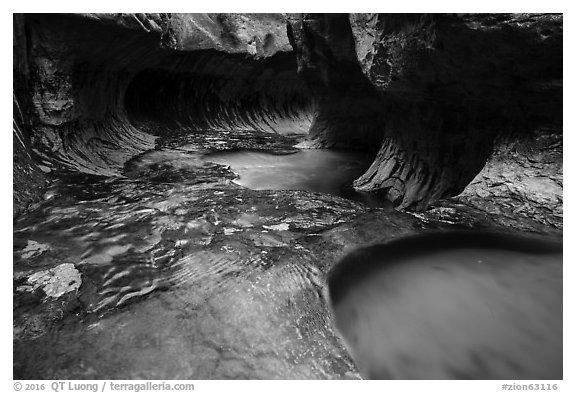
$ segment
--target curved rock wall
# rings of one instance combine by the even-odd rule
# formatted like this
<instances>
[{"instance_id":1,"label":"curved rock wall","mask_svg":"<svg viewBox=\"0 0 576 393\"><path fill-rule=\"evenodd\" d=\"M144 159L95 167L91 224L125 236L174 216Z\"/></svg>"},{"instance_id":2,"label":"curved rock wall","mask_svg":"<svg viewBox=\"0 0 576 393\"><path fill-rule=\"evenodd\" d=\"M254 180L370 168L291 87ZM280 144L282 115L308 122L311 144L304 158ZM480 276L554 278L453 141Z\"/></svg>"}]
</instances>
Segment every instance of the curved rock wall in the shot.
<instances>
[{"instance_id":1,"label":"curved rock wall","mask_svg":"<svg viewBox=\"0 0 576 393\"><path fill-rule=\"evenodd\" d=\"M126 93L125 102L131 118L146 122L153 121L176 127L187 127L193 131L223 128L247 128L273 132L286 132L306 133L309 125L308 113L310 104L306 94L306 87L295 73L295 59L291 53L282 53L256 62L237 55L231 55L213 51L195 52L195 56L179 66L182 71L174 71L167 67L143 70L134 77Z\"/></svg>"},{"instance_id":2,"label":"curved rock wall","mask_svg":"<svg viewBox=\"0 0 576 393\"><path fill-rule=\"evenodd\" d=\"M309 133L308 146L367 150L375 155L374 163L354 184L358 190L375 192L392 201L398 209L424 210L437 200L458 195L479 174L495 151L502 151L500 139L525 147L537 161L541 144L534 142L536 133L561 139L562 127L562 16L542 14L447 15L439 14L309 14L285 16L277 14L138 14L14 15L14 213L40 197L47 173L66 170L105 175L119 175L127 159L154 146L155 135L174 128L199 132L208 128L253 129L283 133ZM543 169L534 175L544 179L551 167L542 161ZM546 198L529 198L543 212ZM554 208L555 215L561 218L561 210Z\"/></svg>"},{"instance_id":3,"label":"curved rock wall","mask_svg":"<svg viewBox=\"0 0 576 393\"><path fill-rule=\"evenodd\" d=\"M465 189L461 194L454 198L456 202L489 214L499 225L528 231L547 232L561 232L563 225L563 174L562 159L563 155L562 136L550 133L545 130L540 130L533 139L511 141L500 143L483 169ZM525 225L518 225L523 221Z\"/></svg>"},{"instance_id":4,"label":"curved rock wall","mask_svg":"<svg viewBox=\"0 0 576 393\"><path fill-rule=\"evenodd\" d=\"M155 136L167 127L185 127L196 130L208 127L247 127L276 132L306 132L309 124L306 87L296 75L294 57L286 35L286 20L278 14L36 14L14 16L14 104L14 140L23 150L15 150L15 162L24 160L24 153L31 159L25 164L15 166L15 186L30 184L25 173L32 171L41 178L54 171L77 171L100 175L119 175L125 162L131 157L154 146ZM15 214L38 197L41 189L27 197L15 187ZM19 124L21 118L26 118L26 124Z\"/></svg>"},{"instance_id":5,"label":"curved rock wall","mask_svg":"<svg viewBox=\"0 0 576 393\"><path fill-rule=\"evenodd\" d=\"M355 45L347 14L306 14L300 17L291 16L288 34L295 49L298 60L298 72L307 83L314 96L315 112L309 135L311 140L308 146L319 147L371 150L380 144L382 137L378 127L379 121L379 107L377 91L363 74L355 53Z\"/></svg>"},{"instance_id":6,"label":"curved rock wall","mask_svg":"<svg viewBox=\"0 0 576 393\"><path fill-rule=\"evenodd\" d=\"M358 190L378 192L390 200L400 209L423 210L436 200L459 194L482 169L495 147L496 138L526 136L546 125L552 134L561 134L562 114L562 16L545 14L419 15L382 14L320 15L303 15L291 17L292 41L298 56L299 72L308 82L318 104L311 133L317 146L347 145L347 136L368 141L368 148L381 145L373 166L354 183ZM356 99L356 89L361 87L361 99ZM333 112L340 115L331 122Z\"/></svg>"}]
</instances>

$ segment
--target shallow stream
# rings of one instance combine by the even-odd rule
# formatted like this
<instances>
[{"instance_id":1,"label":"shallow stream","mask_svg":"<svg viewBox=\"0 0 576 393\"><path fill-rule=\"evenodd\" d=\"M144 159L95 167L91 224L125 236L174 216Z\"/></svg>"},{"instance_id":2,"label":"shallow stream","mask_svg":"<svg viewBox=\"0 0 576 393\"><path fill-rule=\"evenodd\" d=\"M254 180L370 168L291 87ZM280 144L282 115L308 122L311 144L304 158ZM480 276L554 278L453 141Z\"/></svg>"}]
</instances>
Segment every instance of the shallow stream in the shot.
<instances>
[{"instance_id":1,"label":"shallow stream","mask_svg":"<svg viewBox=\"0 0 576 393\"><path fill-rule=\"evenodd\" d=\"M14 377L39 379L114 378L128 379L289 378L359 378L355 368L333 329L322 290L327 262L316 258L309 245L319 239L317 234L364 214L367 206L334 196L303 191L282 190L278 183L268 191L255 191L231 182L237 176L225 166L207 160L216 151L232 147L251 147L252 142L273 152L292 145L291 139L269 140L269 135L255 135L234 144L226 133L197 136L185 133L156 141L158 147L130 160L119 177L74 173L59 174L45 194L44 201L14 223ZM345 180L339 177L303 179L304 169L299 165L296 174L290 176L288 158L299 160L299 154L281 156L247 151L245 156L259 166L265 160L270 171L276 161L279 166L270 172L274 178L301 179L298 188L307 183L317 191L338 190ZM338 162L337 170L344 169L344 157L319 151L307 154L305 164L326 167ZM282 158L272 162L265 157Z\"/></svg>"},{"instance_id":2,"label":"shallow stream","mask_svg":"<svg viewBox=\"0 0 576 393\"><path fill-rule=\"evenodd\" d=\"M368 193L356 191L352 186L352 182L363 174L368 168L372 162L373 157L367 154L319 149L306 149L287 152L272 152L252 150L229 151L213 153L204 156L207 161L229 166L239 177L234 182L245 187L256 190L302 190L330 194L357 201L376 207L389 207L390 203Z\"/></svg>"},{"instance_id":3,"label":"shallow stream","mask_svg":"<svg viewBox=\"0 0 576 393\"><path fill-rule=\"evenodd\" d=\"M212 132L200 133L185 132L157 139L156 148L132 158L116 176L60 172L46 192L43 200L27 214L14 219L14 379L360 379L359 371L336 331L327 300L326 275L347 250L433 229L455 228L459 225L398 212L372 197L355 192L349 184L369 166L368 158L357 154L320 150L294 150L295 138L252 132ZM557 263L551 273L561 277L561 268ZM440 282L451 278L443 275Z\"/></svg>"}]
</instances>

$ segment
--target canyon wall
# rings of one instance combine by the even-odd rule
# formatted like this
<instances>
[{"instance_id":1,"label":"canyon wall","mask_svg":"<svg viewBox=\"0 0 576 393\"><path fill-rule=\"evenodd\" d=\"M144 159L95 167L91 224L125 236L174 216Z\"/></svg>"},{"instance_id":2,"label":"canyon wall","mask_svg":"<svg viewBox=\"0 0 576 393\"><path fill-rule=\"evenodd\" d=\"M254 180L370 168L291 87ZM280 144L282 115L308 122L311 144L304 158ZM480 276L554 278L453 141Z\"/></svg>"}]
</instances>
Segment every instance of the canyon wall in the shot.
<instances>
[{"instance_id":1,"label":"canyon wall","mask_svg":"<svg viewBox=\"0 0 576 393\"><path fill-rule=\"evenodd\" d=\"M108 176L119 175L125 162L131 157L154 146L155 136L169 128L187 128L193 133L216 127L260 129L270 132L306 132L309 124L309 103L306 87L296 74L295 58L286 35L285 16L275 14L14 14L14 215L40 197L46 177L69 171Z\"/></svg>"},{"instance_id":2,"label":"canyon wall","mask_svg":"<svg viewBox=\"0 0 576 393\"><path fill-rule=\"evenodd\" d=\"M211 128L255 129L269 132L309 134L302 147L356 149L374 154L374 164L353 184L357 190L373 192L391 201L398 210L424 211L437 201L452 197L484 212L496 212L495 206L510 205L510 211L541 212L538 222L562 228L562 16L549 14L152 14L14 14L14 114L13 131L14 161L14 215L39 199L46 181L62 172L75 171L106 176L121 175L124 163L131 157L153 147L156 136L175 129L199 133ZM531 179L529 188L521 186L527 175ZM528 206L518 210L517 202Z\"/></svg>"},{"instance_id":3,"label":"canyon wall","mask_svg":"<svg viewBox=\"0 0 576 393\"><path fill-rule=\"evenodd\" d=\"M354 183L358 190L377 192L394 203L399 209L424 210L434 201L460 194L483 168L494 152L503 150L498 146L521 143L528 152L543 146L535 140L543 133L558 143L561 161L562 125L562 15L540 14L303 14L291 16L289 34L298 57L298 72L307 82L318 105L310 132L311 146L352 147L377 150L373 166ZM533 172L535 178L548 178L547 170ZM555 202L549 209L561 215L561 208ZM491 196L491 187L485 187L483 196ZM513 177L503 181L513 183ZM535 153L534 159L543 156Z\"/></svg>"}]
</instances>

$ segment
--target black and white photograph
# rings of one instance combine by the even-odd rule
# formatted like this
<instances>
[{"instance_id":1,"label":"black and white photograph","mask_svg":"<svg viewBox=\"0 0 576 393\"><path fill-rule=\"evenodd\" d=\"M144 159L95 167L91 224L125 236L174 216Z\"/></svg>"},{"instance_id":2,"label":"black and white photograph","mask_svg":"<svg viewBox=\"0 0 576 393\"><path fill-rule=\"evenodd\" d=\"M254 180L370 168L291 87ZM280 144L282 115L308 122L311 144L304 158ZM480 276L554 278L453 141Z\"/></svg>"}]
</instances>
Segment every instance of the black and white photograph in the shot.
<instances>
[{"instance_id":1,"label":"black and white photograph","mask_svg":"<svg viewBox=\"0 0 576 393\"><path fill-rule=\"evenodd\" d=\"M386 4L373 4L377 13L274 13L252 12L197 13L193 1L177 7L190 13L13 12L13 192L12 333L6 337L12 349L9 390L90 391L92 380L97 391L131 390L129 382L141 381L140 390L202 390L193 380L500 380L488 391L513 390L567 391L559 385L568 375L565 367L563 229L563 12L556 12L498 12L386 12ZM151 9L170 8L157 2Z\"/></svg>"}]
</instances>

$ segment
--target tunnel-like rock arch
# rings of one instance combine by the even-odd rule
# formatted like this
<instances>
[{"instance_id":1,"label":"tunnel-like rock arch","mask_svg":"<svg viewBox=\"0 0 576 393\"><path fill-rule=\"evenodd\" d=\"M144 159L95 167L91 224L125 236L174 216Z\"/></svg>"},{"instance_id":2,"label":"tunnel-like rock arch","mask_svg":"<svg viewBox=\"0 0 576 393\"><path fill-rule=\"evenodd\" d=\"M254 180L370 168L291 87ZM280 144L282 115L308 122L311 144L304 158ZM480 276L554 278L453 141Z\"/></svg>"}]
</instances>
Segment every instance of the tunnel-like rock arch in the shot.
<instances>
[{"instance_id":1,"label":"tunnel-like rock arch","mask_svg":"<svg viewBox=\"0 0 576 393\"><path fill-rule=\"evenodd\" d=\"M347 252L363 247L380 267L380 252L426 244L462 247L460 231L477 246L477 229L526 235L529 231L562 242L562 16L542 14L410 14L14 14L13 113L13 309L14 376L20 379L94 379L361 378L332 321L329 298L335 296L332 269ZM535 271L531 254L513 260L499 253L494 261L507 265L502 274L475 254L469 264L451 257L441 263L457 272L472 266L489 272L488 283L499 277L504 291L489 294L499 305L515 293L506 281L519 278L524 291L540 273L554 277L539 286L553 291L555 310L561 310L561 256L555 252L552 268L543 261ZM237 180L243 164L276 183L259 187ZM454 283L452 272L425 264L442 279L428 288L444 288L444 282ZM479 283L474 273L453 293L470 295L468 281ZM402 237L435 231L440 235L403 242ZM549 310L547 297L534 297L539 310ZM537 325L535 332L553 338L556 331ZM360 279L377 271L355 266ZM302 188L284 182L288 177L308 184ZM235 168L229 156L249 157ZM494 236L487 236L479 246L494 246ZM449 372L450 377L478 375ZM439 315L424 303L430 317ZM495 235L508 245L511 237Z\"/></svg>"},{"instance_id":2,"label":"tunnel-like rock arch","mask_svg":"<svg viewBox=\"0 0 576 393\"><path fill-rule=\"evenodd\" d=\"M105 175L117 174L129 158L154 146L154 135L166 128L186 128L192 131L218 127L238 128L247 127L269 132L290 133L306 133L310 122L311 103L306 86L296 74L296 60L287 38L285 17L278 14L93 14L85 15L23 14L14 16L15 74L14 93L15 120L14 132L16 188L15 214L36 198L41 189L29 195L28 174L35 174L36 179L42 179L44 173L63 170ZM154 127L144 127L146 122L155 122Z\"/></svg>"},{"instance_id":3,"label":"tunnel-like rock arch","mask_svg":"<svg viewBox=\"0 0 576 393\"><path fill-rule=\"evenodd\" d=\"M16 207L15 212L34 199L33 187L25 187L27 174L39 185L44 172L65 169L103 175L117 173L127 159L153 146L154 137L145 131L177 127L197 132L205 128L242 127L280 133L309 133L307 147L355 149L369 152L375 156L372 166L354 183L355 189L376 193L402 210L424 210L437 200L458 195L478 175L503 141L532 141L537 133L561 141L562 108L562 16L543 14L515 15L373 14L112 14L62 15L15 15L14 106ZM552 208L561 216L561 207ZM151 122L162 126L145 127Z\"/></svg>"}]
</instances>

